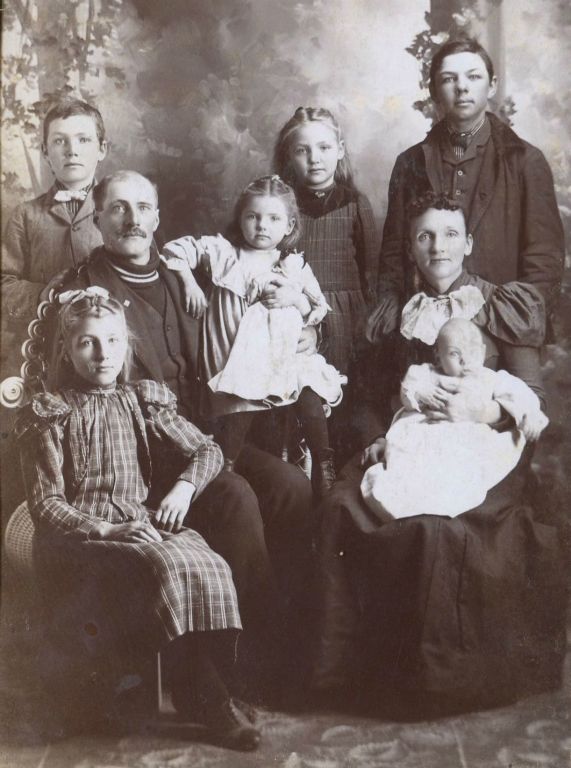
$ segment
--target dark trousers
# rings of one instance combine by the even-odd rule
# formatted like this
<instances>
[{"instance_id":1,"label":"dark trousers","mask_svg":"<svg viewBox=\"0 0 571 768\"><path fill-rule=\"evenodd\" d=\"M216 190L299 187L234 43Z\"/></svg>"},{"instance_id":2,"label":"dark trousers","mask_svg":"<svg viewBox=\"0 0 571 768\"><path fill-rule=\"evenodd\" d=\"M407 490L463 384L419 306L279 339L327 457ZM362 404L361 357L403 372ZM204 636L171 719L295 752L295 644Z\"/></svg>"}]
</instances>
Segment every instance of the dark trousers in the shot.
<instances>
[{"instance_id":1,"label":"dark trousers","mask_svg":"<svg viewBox=\"0 0 571 768\"><path fill-rule=\"evenodd\" d=\"M311 485L301 470L262 450L248 444L241 451L235 466L236 472L222 472L191 505L184 524L198 531L212 548L230 564L237 592L244 631L238 647L250 649L250 656L254 658L261 654L281 660L290 651L283 642L287 639L298 645L305 642L304 628L307 602L312 576L312 496ZM171 486L178 473L175 466L163 460L158 477L162 478L161 487L155 486L153 498L155 504L169 488L168 473Z\"/></svg>"}]
</instances>

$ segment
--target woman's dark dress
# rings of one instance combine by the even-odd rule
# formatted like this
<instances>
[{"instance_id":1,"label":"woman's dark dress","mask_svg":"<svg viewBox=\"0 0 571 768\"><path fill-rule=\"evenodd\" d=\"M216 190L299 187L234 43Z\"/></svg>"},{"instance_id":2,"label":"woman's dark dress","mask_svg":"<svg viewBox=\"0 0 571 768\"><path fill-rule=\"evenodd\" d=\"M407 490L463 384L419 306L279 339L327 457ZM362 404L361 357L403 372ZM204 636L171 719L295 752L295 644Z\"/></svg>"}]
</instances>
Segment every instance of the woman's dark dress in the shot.
<instances>
[{"instance_id":1,"label":"woman's dark dress","mask_svg":"<svg viewBox=\"0 0 571 768\"><path fill-rule=\"evenodd\" d=\"M360 684L362 691L394 689L445 697L449 703L469 701L475 705L508 699L517 693L548 688L558 684L565 647L565 593L563 555L556 510L544 497L536 504L528 449L516 469L490 492L482 505L453 519L428 515L398 520L373 514L361 499L359 489L362 474L357 457L344 468L334 488L321 506L321 531L319 547L320 621L319 648L313 683L318 691ZM542 332L541 314L526 295L527 287L513 284L498 289L497 301L488 304L483 325L500 339L526 331L528 344L537 344L530 327ZM405 371L410 362L418 362L419 346L399 337L395 353ZM377 319L386 331L399 326L382 311ZM464 274L459 284L467 284L480 279ZM512 292L511 302L505 302L507 289Z\"/></svg>"}]
</instances>

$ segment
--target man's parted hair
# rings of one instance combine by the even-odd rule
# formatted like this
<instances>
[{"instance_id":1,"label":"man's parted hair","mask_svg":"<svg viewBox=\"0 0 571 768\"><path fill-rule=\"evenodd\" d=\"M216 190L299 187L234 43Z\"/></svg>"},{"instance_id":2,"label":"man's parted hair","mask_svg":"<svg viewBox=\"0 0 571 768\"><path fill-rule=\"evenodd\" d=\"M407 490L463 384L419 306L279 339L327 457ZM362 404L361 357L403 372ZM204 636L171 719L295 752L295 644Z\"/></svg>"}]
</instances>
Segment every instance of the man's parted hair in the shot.
<instances>
[{"instance_id":1,"label":"man's parted hair","mask_svg":"<svg viewBox=\"0 0 571 768\"><path fill-rule=\"evenodd\" d=\"M119 170L104 177L97 183L93 189L93 199L96 211L102 211L104 206L105 199L109 185L115 181L121 181L136 177L143 179L149 183L153 188L155 192L156 202L158 208L158 191L157 186L152 180L136 171L128 170Z\"/></svg>"}]
</instances>

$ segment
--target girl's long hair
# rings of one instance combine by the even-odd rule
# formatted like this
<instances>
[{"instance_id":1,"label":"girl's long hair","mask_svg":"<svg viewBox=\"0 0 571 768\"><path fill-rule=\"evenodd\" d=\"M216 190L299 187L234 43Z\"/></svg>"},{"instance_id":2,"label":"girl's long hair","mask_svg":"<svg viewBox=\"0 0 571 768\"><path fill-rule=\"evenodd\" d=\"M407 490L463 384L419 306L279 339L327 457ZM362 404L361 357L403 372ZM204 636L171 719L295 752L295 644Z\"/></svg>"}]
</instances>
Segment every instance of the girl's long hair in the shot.
<instances>
[{"instance_id":1,"label":"girl's long hair","mask_svg":"<svg viewBox=\"0 0 571 768\"><path fill-rule=\"evenodd\" d=\"M71 332L75 326L87 317L99 318L109 314L122 318L128 342L126 356L118 379L118 383L128 383L133 361L133 347L135 338L128 326L123 305L111 296L106 298L98 295L86 295L63 305L58 314L56 335L53 344L48 376L48 389L52 391L66 387L74 380L76 373L73 365L68 356L68 345Z\"/></svg>"},{"instance_id":2,"label":"girl's long hair","mask_svg":"<svg viewBox=\"0 0 571 768\"><path fill-rule=\"evenodd\" d=\"M298 107L293 115L285 124L280 131L275 145L273 165L275 170L286 182L295 186L296 182L295 172L291 166L289 155L290 149L298 129L312 122L318 122L327 126L334 134L338 143L344 141L343 133L339 124L332 113L328 109L317 107ZM351 188L355 188L347 146L343 157L338 161L334 176L335 181Z\"/></svg>"},{"instance_id":3,"label":"girl's long hair","mask_svg":"<svg viewBox=\"0 0 571 768\"><path fill-rule=\"evenodd\" d=\"M266 175L255 180L246 186L239 196L235 204L232 222L227 232L228 239L235 245L244 246L245 244L240 225L241 216L249 201L253 197L274 197L281 200L285 208L287 217L294 220L294 226L291 233L285 236L278 247L285 254L294 250L301 237L301 224L298 206L293 188L276 175Z\"/></svg>"}]
</instances>

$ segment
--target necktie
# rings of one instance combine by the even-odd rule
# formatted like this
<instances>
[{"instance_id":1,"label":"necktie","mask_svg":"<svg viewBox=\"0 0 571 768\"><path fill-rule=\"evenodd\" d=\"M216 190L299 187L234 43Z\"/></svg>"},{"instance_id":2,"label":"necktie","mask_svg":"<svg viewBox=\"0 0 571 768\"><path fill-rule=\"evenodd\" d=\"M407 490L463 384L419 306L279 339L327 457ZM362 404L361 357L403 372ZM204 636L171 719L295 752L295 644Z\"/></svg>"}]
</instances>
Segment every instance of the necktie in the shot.
<instances>
[{"instance_id":1,"label":"necktie","mask_svg":"<svg viewBox=\"0 0 571 768\"><path fill-rule=\"evenodd\" d=\"M450 135L450 141L453 147L457 147L464 151L466 150L469 144L472 134L469 132L464 133L452 132Z\"/></svg>"},{"instance_id":2,"label":"necktie","mask_svg":"<svg viewBox=\"0 0 571 768\"><path fill-rule=\"evenodd\" d=\"M75 190L61 189L56 192L54 196L54 200L58 202L63 202L65 203L73 201L85 201L87 194L87 190Z\"/></svg>"}]
</instances>

